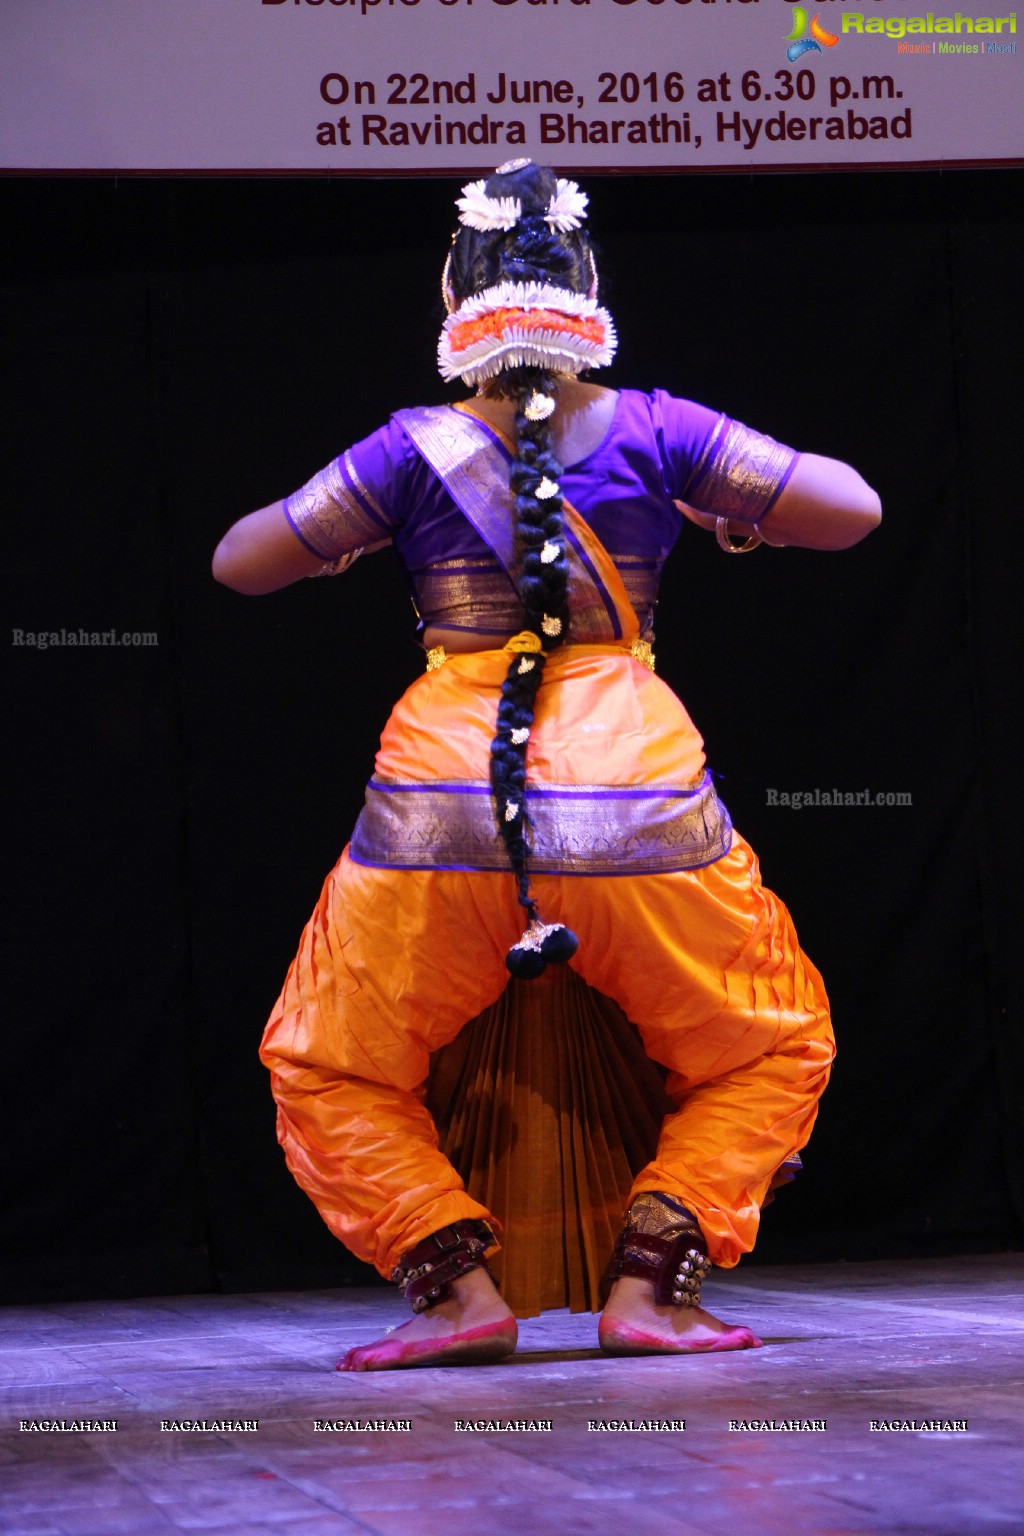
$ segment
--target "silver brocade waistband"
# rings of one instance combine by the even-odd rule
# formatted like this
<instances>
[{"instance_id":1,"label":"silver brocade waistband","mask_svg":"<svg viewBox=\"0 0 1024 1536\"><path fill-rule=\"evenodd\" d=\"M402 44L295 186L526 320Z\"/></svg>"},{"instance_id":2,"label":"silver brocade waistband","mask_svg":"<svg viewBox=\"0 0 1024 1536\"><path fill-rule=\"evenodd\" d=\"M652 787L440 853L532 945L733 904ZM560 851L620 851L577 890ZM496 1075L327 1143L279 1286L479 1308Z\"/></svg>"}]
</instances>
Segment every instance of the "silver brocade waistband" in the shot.
<instances>
[{"instance_id":1,"label":"silver brocade waistband","mask_svg":"<svg viewBox=\"0 0 1024 1536\"><path fill-rule=\"evenodd\" d=\"M662 873L698 868L716 861L729 851L733 829L727 810L717 798L709 772L696 784L676 786L529 785L528 804L531 873L602 876ZM477 782L411 783L373 777L367 788L365 805L356 824L349 851L354 862L371 867L508 872L508 854L497 828L490 785Z\"/></svg>"}]
</instances>

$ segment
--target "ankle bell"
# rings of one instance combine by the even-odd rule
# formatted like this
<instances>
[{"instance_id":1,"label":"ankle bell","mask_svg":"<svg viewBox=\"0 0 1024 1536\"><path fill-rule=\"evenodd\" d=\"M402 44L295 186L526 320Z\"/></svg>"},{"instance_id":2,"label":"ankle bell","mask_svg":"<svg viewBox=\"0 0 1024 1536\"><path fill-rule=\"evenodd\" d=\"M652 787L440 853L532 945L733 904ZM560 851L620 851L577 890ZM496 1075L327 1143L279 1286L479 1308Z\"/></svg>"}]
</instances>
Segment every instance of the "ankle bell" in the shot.
<instances>
[{"instance_id":1,"label":"ankle bell","mask_svg":"<svg viewBox=\"0 0 1024 1536\"><path fill-rule=\"evenodd\" d=\"M608 1274L611 1282L627 1275L653 1282L656 1303L695 1308L700 1304L702 1283L712 1268L705 1239L693 1214L673 1199L656 1193L640 1195L631 1205L625 1226L618 1239Z\"/></svg>"},{"instance_id":2,"label":"ankle bell","mask_svg":"<svg viewBox=\"0 0 1024 1536\"><path fill-rule=\"evenodd\" d=\"M439 1229L408 1250L390 1277L417 1314L452 1296L452 1281L477 1268L482 1268L490 1275L485 1255L498 1246L490 1226L479 1220L464 1220Z\"/></svg>"}]
</instances>

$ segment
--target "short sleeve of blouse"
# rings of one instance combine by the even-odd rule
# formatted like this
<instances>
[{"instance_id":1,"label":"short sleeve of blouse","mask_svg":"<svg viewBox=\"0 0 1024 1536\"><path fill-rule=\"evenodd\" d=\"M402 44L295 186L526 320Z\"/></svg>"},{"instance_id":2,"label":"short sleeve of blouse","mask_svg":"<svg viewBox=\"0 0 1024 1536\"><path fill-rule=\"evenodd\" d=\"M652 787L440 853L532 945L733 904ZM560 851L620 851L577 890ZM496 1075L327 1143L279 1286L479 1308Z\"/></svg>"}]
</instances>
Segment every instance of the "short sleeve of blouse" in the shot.
<instances>
[{"instance_id":1,"label":"short sleeve of blouse","mask_svg":"<svg viewBox=\"0 0 1024 1536\"><path fill-rule=\"evenodd\" d=\"M652 416L671 495L700 511L740 522L755 523L766 515L789 479L799 455L795 451L725 415L657 391L651 397Z\"/></svg>"},{"instance_id":2,"label":"short sleeve of blouse","mask_svg":"<svg viewBox=\"0 0 1024 1536\"><path fill-rule=\"evenodd\" d=\"M328 562L367 545L388 541L402 522L406 497L403 490L410 470L410 444L399 426L393 420L337 457L284 502L284 512L299 540L316 556Z\"/></svg>"}]
</instances>

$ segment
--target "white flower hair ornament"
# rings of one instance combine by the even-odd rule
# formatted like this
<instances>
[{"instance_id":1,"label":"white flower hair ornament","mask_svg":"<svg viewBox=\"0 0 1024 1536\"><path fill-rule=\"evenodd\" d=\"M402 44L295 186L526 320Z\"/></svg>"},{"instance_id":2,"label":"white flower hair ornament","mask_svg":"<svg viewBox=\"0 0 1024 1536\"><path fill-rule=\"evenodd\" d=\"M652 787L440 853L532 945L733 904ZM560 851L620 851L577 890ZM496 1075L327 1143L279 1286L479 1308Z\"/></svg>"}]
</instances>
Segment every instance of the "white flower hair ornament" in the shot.
<instances>
[{"instance_id":1,"label":"white flower hair ornament","mask_svg":"<svg viewBox=\"0 0 1024 1536\"><path fill-rule=\"evenodd\" d=\"M460 210L459 223L478 232L508 231L518 223L522 215L522 206L519 198L507 197L493 198L486 193L486 181L482 180L463 186L461 198L456 199L456 205Z\"/></svg>"},{"instance_id":2,"label":"white flower hair ornament","mask_svg":"<svg viewBox=\"0 0 1024 1536\"><path fill-rule=\"evenodd\" d=\"M588 204L588 195L581 191L575 182L559 178L556 183L556 191L550 199L545 219L551 229L560 233L565 233L578 228L585 217Z\"/></svg>"},{"instance_id":3,"label":"white flower hair ornament","mask_svg":"<svg viewBox=\"0 0 1024 1536\"><path fill-rule=\"evenodd\" d=\"M482 233L511 230L522 219L522 202L517 197L492 197L487 193L485 179L465 184L455 205L460 209L459 222L465 226ZM588 196L572 181L560 177L556 182L556 189L550 198L544 218L551 230L563 234L579 228L586 215ZM530 162L512 162L515 168Z\"/></svg>"}]
</instances>

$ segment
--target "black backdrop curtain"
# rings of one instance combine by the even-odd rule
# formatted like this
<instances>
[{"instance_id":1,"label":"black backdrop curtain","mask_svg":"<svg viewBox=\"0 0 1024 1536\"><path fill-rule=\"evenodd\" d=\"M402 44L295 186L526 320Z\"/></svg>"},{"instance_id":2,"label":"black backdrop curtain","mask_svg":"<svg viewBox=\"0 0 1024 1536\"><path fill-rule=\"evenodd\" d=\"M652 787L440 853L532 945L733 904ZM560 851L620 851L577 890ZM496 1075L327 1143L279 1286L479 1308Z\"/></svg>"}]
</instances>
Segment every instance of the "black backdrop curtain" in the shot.
<instances>
[{"instance_id":1,"label":"black backdrop curtain","mask_svg":"<svg viewBox=\"0 0 1024 1536\"><path fill-rule=\"evenodd\" d=\"M305 919L351 827L389 704L420 667L402 575L389 552L363 561L348 575L249 601L214 586L208 555L230 520L287 492L398 406L446 398L432 363L456 184L442 181L9 179L5 184L4 634L7 799L4 1298L35 1299L342 1283L369 1275L336 1245L283 1168L256 1043ZM659 615L659 668L701 725L722 794L828 980L842 1050L802 1178L768 1213L755 1261L897 1256L1015 1245L1021 1237L1024 1069L1014 951L1019 919L1018 711L1021 171L590 179L591 213L623 345L606 381L690 395L796 445L850 459L883 495L882 530L845 555L768 551L733 561L688 525L668 570ZM860 790L911 794L911 806L787 809L769 792ZM29 645L26 633L155 632L154 646Z\"/></svg>"}]
</instances>

